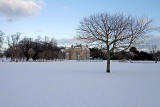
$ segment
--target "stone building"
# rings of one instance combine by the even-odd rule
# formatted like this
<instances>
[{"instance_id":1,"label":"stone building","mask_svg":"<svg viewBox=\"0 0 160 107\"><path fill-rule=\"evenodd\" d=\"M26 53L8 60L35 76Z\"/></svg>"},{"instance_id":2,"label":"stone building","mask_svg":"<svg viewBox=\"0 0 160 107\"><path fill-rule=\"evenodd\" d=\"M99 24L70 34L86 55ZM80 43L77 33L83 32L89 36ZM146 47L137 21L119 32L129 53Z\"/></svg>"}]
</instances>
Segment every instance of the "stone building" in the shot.
<instances>
[{"instance_id":1,"label":"stone building","mask_svg":"<svg viewBox=\"0 0 160 107\"><path fill-rule=\"evenodd\" d=\"M65 58L69 60L89 60L90 58L90 51L88 47L88 46L77 45L75 46L72 45L71 48L67 49L65 49Z\"/></svg>"}]
</instances>

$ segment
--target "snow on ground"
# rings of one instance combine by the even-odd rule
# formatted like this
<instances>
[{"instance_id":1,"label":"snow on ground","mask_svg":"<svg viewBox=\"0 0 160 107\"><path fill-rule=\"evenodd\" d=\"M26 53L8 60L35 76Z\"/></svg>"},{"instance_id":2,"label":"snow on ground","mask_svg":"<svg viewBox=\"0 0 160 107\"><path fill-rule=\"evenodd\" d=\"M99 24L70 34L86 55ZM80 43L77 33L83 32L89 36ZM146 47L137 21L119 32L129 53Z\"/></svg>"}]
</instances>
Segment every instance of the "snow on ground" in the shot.
<instances>
[{"instance_id":1,"label":"snow on ground","mask_svg":"<svg viewBox=\"0 0 160 107\"><path fill-rule=\"evenodd\" d=\"M18 63L14 62L0 62L0 107L160 107L160 63L151 63L153 62L145 63L128 63L112 62L111 67L112 73L109 74L105 73L106 62L89 62L63 61L59 61L55 62L22 62Z\"/></svg>"}]
</instances>

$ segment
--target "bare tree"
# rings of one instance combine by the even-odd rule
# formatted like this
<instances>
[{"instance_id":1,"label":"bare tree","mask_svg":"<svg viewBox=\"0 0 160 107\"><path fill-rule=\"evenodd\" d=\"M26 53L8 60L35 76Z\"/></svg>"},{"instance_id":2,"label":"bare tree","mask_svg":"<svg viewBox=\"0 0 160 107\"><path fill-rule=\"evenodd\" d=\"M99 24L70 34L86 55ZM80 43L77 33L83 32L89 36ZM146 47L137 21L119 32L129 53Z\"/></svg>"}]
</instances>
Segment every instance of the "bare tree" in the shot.
<instances>
[{"instance_id":1,"label":"bare tree","mask_svg":"<svg viewBox=\"0 0 160 107\"><path fill-rule=\"evenodd\" d=\"M152 44L151 47L151 52L155 60L155 63L157 63L158 59L157 53L158 51L158 46L156 44Z\"/></svg>"},{"instance_id":2,"label":"bare tree","mask_svg":"<svg viewBox=\"0 0 160 107\"><path fill-rule=\"evenodd\" d=\"M20 39L20 37L21 33L18 33L17 31L17 33L10 36L7 36L7 43L9 47L10 49L11 47L11 60L13 60L13 58L17 58L16 59L18 62L18 57L19 55L18 54L20 53L16 52L20 49L17 49L17 45Z\"/></svg>"},{"instance_id":3,"label":"bare tree","mask_svg":"<svg viewBox=\"0 0 160 107\"><path fill-rule=\"evenodd\" d=\"M57 40L56 39L52 37L49 43L53 45L53 46L57 46Z\"/></svg>"},{"instance_id":4,"label":"bare tree","mask_svg":"<svg viewBox=\"0 0 160 107\"><path fill-rule=\"evenodd\" d=\"M16 34L11 35L12 43L13 45L17 45L20 39L20 37L21 33L17 32Z\"/></svg>"},{"instance_id":5,"label":"bare tree","mask_svg":"<svg viewBox=\"0 0 160 107\"><path fill-rule=\"evenodd\" d=\"M3 38L4 34L0 29L0 51L1 51L3 43Z\"/></svg>"},{"instance_id":6,"label":"bare tree","mask_svg":"<svg viewBox=\"0 0 160 107\"><path fill-rule=\"evenodd\" d=\"M122 14L117 14L111 15L107 13L101 13L103 14L99 14L93 15L87 18L85 18L80 22L80 26L78 28L78 38L86 41L93 44L97 44L103 46L103 48L105 48L107 52L107 68L106 72L110 73L110 64L111 52L117 51L121 51L126 50L134 43L140 38L143 37L151 28L150 26L152 21L146 18L136 18L131 16L127 16Z\"/></svg>"}]
</instances>

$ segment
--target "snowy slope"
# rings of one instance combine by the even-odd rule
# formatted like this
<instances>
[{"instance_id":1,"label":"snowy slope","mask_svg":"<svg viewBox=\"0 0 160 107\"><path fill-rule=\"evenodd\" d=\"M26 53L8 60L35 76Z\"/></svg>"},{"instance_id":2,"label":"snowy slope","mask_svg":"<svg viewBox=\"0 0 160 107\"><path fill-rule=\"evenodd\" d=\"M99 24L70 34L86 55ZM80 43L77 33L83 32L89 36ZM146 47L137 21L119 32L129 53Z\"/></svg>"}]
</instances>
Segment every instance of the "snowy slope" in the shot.
<instances>
[{"instance_id":1,"label":"snowy slope","mask_svg":"<svg viewBox=\"0 0 160 107\"><path fill-rule=\"evenodd\" d=\"M112 73L109 74L105 73L106 62L87 62L65 61L60 62L30 62L28 63L24 62L16 63L12 63L8 62L0 63L0 107L160 107L160 63L151 63L153 62L145 63L128 63L112 62L111 67Z\"/></svg>"}]
</instances>

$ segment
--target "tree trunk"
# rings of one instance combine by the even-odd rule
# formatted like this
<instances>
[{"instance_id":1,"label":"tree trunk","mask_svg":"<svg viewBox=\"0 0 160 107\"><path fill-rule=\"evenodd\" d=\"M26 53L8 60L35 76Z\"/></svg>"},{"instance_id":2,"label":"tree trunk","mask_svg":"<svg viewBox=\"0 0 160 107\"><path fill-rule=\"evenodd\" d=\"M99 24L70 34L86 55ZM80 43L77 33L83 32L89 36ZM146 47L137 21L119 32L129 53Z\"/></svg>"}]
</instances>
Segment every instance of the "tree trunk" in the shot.
<instances>
[{"instance_id":1,"label":"tree trunk","mask_svg":"<svg viewBox=\"0 0 160 107\"><path fill-rule=\"evenodd\" d=\"M110 73L110 52L108 48L107 50L107 68L106 73Z\"/></svg>"}]
</instances>

